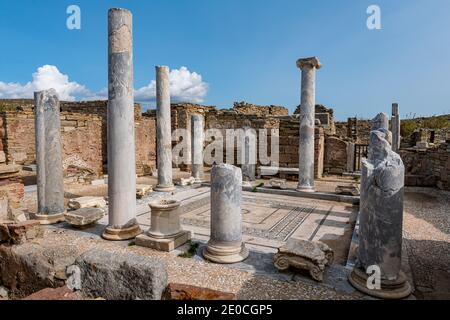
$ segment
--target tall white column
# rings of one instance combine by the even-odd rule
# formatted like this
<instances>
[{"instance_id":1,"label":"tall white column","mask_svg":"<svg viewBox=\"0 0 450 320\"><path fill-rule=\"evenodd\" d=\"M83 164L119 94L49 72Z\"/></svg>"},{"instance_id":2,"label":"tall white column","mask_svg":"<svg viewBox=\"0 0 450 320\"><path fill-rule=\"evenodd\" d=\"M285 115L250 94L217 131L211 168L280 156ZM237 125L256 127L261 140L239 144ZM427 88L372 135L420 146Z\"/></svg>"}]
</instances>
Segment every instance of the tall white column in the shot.
<instances>
[{"instance_id":1,"label":"tall white column","mask_svg":"<svg viewBox=\"0 0 450 320\"><path fill-rule=\"evenodd\" d=\"M171 130L171 111L170 92L169 69L167 66L156 66L156 83L157 105L157 155L158 177L158 184L155 189L155 191L168 192L175 190L172 178L172 153Z\"/></svg>"},{"instance_id":2,"label":"tall white column","mask_svg":"<svg viewBox=\"0 0 450 320\"><path fill-rule=\"evenodd\" d=\"M132 33L132 14L128 10L117 8L109 9L108 18L109 62L108 92L107 127L108 174L109 224L102 236L108 240L124 240L133 238L142 232L136 220L136 187L134 119L133 66Z\"/></svg>"},{"instance_id":3,"label":"tall white column","mask_svg":"<svg viewBox=\"0 0 450 320\"><path fill-rule=\"evenodd\" d=\"M314 57L311 58L299 59L297 62L297 67L301 69L302 74L301 83L301 101L300 122L299 145L299 180L297 190L304 192L315 192L314 175L314 158L315 114L315 87L316 69L322 68L318 58Z\"/></svg>"},{"instance_id":4,"label":"tall white column","mask_svg":"<svg viewBox=\"0 0 450 320\"><path fill-rule=\"evenodd\" d=\"M52 224L64 221L65 206L64 208L64 190L61 148L60 121L60 103L56 91L53 89L34 93L35 103L35 129L37 176L38 210L36 217L42 224Z\"/></svg>"},{"instance_id":5,"label":"tall white column","mask_svg":"<svg viewBox=\"0 0 450 320\"><path fill-rule=\"evenodd\" d=\"M192 153L191 151L192 159L192 175L195 179L195 183L203 183L203 151L204 139L203 116L195 114L197 115L192 115L191 120L191 131Z\"/></svg>"}]
</instances>

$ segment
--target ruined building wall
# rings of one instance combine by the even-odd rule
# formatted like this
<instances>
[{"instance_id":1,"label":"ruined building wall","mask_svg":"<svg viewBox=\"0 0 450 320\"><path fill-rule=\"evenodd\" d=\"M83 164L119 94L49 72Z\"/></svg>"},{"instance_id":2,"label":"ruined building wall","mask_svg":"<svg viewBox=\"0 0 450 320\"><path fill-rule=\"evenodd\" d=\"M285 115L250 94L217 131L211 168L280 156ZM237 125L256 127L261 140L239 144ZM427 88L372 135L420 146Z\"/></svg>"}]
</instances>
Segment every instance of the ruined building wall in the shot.
<instances>
[{"instance_id":1,"label":"ruined building wall","mask_svg":"<svg viewBox=\"0 0 450 320\"><path fill-rule=\"evenodd\" d=\"M400 154L405 166L405 185L410 186L438 187L439 189L450 190L450 143L446 142L428 149L415 149L411 148L407 149L401 149Z\"/></svg>"},{"instance_id":2,"label":"ruined building wall","mask_svg":"<svg viewBox=\"0 0 450 320\"><path fill-rule=\"evenodd\" d=\"M66 102L61 102L61 131L63 164L66 178L74 177L79 180L81 175L90 179L102 176L106 171L107 154L106 145L107 134L106 129L106 101L81 102L80 103ZM1 100L0 127L1 149L7 162L25 165L35 163L35 146L33 100ZM141 114L140 106L135 104L136 161L137 173L141 175L150 172L151 168L155 166L156 134L155 119Z\"/></svg>"}]
</instances>

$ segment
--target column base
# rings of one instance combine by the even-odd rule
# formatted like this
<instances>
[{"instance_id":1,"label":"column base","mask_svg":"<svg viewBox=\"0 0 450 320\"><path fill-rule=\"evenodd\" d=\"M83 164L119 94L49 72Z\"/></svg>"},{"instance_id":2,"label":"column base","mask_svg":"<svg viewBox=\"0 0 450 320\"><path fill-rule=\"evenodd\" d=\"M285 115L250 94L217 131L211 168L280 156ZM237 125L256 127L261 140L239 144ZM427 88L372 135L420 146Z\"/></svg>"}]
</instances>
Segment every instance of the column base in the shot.
<instances>
[{"instance_id":1,"label":"column base","mask_svg":"<svg viewBox=\"0 0 450 320\"><path fill-rule=\"evenodd\" d=\"M176 235L169 238L157 238L148 233L142 234L137 236L134 243L138 246L146 247L157 250L161 251L170 252L189 241L192 237L192 233L189 231L182 231Z\"/></svg>"},{"instance_id":2,"label":"column base","mask_svg":"<svg viewBox=\"0 0 450 320\"><path fill-rule=\"evenodd\" d=\"M390 281L388 280L381 280L380 289L369 289L367 286L367 280L369 276L362 270L358 268L354 268L348 278L350 283L358 290L366 294L377 298L386 299L402 299L408 297L412 292L412 288L406 278L405 274L401 271L400 271L398 279Z\"/></svg>"},{"instance_id":3,"label":"column base","mask_svg":"<svg viewBox=\"0 0 450 320\"><path fill-rule=\"evenodd\" d=\"M120 229L113 228L108 226L103 233L102 236L105 240L114 241L120 241L132 239L136 237L138 235L142 233L142 229L140 228L138 224L136 224L131 227Z\"/></svg>"},{"instance_id":4,"label":"column base","mask_svg":"<svg viewBox=\"0 0 450 320\"><path fill-rule=\"evenodd\" d=\"M204 258L212 262L223 264L230 264L240 262L244 260L248 257L249 253L248 249L246 248L244 243L236 247L234 247L223 245L212 244L208 241L208 245L204 248L202 253Z\"/></svg>"},{"instance_id":5,"label":"column base","mask_svg":"<svg viewBox=\"0 0 450 320\"><path fill-rule=\"evenodd\" d=\"M297 186L296 191L300 192L304 192L313 193L315 192L315 188L310 186L299 186L301 185Z\"/></svg>"},{"instance_id":6,"label":"column base","mask_svg":"<svg viewBox=\"0 0 450 320\"><path fill-rule=\"evenodd\" d=\"M64 213L54 214L36 214L35 217L40 223L42 225L49 225L59 223L65 221L65 216L63 215L67 212L62 212Z\"/></svg>"},{"instance_id":7,"label":"column base","mask_svg":"<svg viewBox=\"0 0 450 320\"><path fill-rule=\"evenodd\" d=\"M173 184L168 186L163 186L157 185L154 189L154 191L161 192L171 192L176 190L174 189L176 189L174 185Z\"/></svg>"}]
</instances>

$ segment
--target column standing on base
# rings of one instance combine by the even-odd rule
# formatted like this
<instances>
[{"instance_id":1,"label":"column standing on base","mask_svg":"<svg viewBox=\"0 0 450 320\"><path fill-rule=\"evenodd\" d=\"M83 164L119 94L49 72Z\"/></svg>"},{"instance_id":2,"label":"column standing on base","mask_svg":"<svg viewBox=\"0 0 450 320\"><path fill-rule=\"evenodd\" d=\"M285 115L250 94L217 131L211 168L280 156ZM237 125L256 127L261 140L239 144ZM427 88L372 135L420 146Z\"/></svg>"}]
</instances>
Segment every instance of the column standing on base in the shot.
<instances>
[{"instance_id":1,"label":"column standing on base","mask_svg":"<svg viewBox=\"0 0 450 320\"><path fill-rule=\"evenodd\" d=\"M169 192L176 190L172 181L172 151L171 128L171 114L169 68L166 66L156 66L156 84L157 106L157 156L158 178L158 183L154 191Z\"/></svg>"},{"instance_id":2,"label":"column standing on base","mask_svg":"<svg viewBox=\"0 0 450 320\"><path fill-rule=\"evenodd\" d=\"M132 14L126 9L113 8L108 11L109 65L108 88L107 130L108 172L109 224L102 237L109 240L124 240L133 238L142 232L136 220L136 182L135 159L134 112L132 30Z\"/></svg>"},{"instance_id":3,"label":"column standing on base","mask_svg":"<svg viewBox=\"0 0 450 320\"><path fill-rule=\"evenodd\" d=\"M60 121L60 103L56 91L53 89L34 93L35 103L35 128L36 150L37 176L38 210L36 217L42 224L52 224L64 221L64 214L65 210L64 203L64 190L61 148Z\"/></svg>"},{"instance_id":4,"label":"column standing on base","mask_svg":"<svg viewBox=\"0 0 450 320\"><path fill-rule=\"evenodd\" d=\"M315 57L310 58L300 59L297 62L297 67L301 69L302 73L301 84L301 102L300 121L299 144L299 180L297 190L304 192L315 192L314 175L314 158L315 114L315 87L316 69L320 69L321 65L319 59Z\"/></svg>"}]
</instances>

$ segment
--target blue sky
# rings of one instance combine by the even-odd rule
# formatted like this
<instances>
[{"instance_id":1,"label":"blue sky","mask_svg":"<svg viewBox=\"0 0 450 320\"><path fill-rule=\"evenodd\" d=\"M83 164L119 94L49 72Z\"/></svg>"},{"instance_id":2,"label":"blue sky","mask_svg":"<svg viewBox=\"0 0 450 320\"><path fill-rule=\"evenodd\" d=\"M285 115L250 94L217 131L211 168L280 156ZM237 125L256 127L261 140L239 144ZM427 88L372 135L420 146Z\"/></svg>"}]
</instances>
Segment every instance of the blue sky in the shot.
<instances>
[{"instance_id":1,"label":"blue sky","mask_svg":"<svg viewBox=\"0 0 450 320\"><path fill-rule=\"evenodd\" d=\"M324 67L317 72L317 102L333 108L338 119L343 120L350 116L372 117L379 111L390 112L391 102L399 102L401 114L431 115L450 112L450 0L337 0L172 0L96 1L74 0L6 1L0 2L0 97L3 89L3 98L13 94L27 94L33 88L32 75L39 68L46 65L55 66L60 73L69 76L69 89L80 94L87 92L104 94L107 83L107 10L111 7L122 7L132 10L134 18L135 89L140 88L150 96L155 75L154 66L162 63L174 69L187 68L172 76L196 82L193 92L180 91L181 100L193 93L206 104L228 109L234 101L243 100L257 104L269 104L284 105L293 111L300 100L300 73L295 64L297 58L316 55L322 62ZM66 25L66 8L73 3L81 8L81 30L67 30ZM367 7L372 4L380 5L382 30L370 30L366 28ZM54 75L55 69L42 69Z\"/></svg>"}]
</instances>

